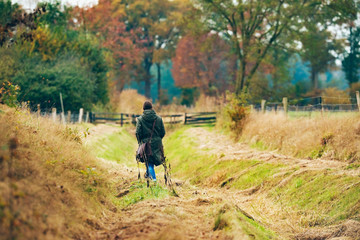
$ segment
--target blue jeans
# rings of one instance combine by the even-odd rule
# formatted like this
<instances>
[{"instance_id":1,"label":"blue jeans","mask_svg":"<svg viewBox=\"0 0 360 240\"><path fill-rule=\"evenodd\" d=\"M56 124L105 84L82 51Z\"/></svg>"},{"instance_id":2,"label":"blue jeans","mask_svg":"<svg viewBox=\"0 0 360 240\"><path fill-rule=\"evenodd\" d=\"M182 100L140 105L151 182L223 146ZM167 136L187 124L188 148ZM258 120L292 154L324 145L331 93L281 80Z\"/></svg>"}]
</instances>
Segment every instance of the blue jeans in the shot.
<instances>
[{"instance_id":1,"label":"blue jeans","mask_svg":"<svg viewBox=\"0 0 360 240\"><path fill-rule=\"evenodd\" d=\"M152 163L148 163L147 175L154 181L156 181L156 177L155 173L154 164Z\"/></svg>"}]
</instances>

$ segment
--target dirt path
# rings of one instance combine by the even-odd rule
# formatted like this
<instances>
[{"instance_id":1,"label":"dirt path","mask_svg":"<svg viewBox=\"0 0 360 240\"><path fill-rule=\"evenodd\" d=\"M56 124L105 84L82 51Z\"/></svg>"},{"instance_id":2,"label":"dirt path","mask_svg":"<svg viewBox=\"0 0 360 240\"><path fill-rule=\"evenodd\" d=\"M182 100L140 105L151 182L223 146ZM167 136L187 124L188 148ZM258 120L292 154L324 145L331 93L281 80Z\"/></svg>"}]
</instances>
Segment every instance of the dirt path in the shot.
<instances>
[{"instance_id":1,"label":"dirt path","mask_svg":"<svg viewBox=\"0 0 360 240\"><path fill-rule=\"evenodd\" d=\"M236 238L230 237L227 232L221 230L213 231L216 216L220 207L225 204L223 197L216 189L210 189L204 190L180 181L173 180L179 197L170 196L163 199L158 199L144 200L125 208L119 212L104 216L104 221L98 231L92 233L92 238L97 239L162 239L166 240L199 239L251 239L248 235L240 231L236 234ZM117 188L119 193L125 193L122 197L126 197L126 193L132 183L137 182L137 169L127 168L117 163L103 159L99 159L102 166L108 170L118 184ZM119 127L108 125L97 125L89 130L90 134L85 141L89 143L109 134L119 131ZM164 185L160 168L157 173L160 180L160 184Z\"/></svg>"},{"instance_id":2,"label":"dirt path","mask_svg":"<svg viewBox=\"0 0 360 240\"><path fill-rule=\"evenodd\" d=\"M169 196L164 199L146 200L133 204L119 212L107 217L103 227L93 234L93 239L164 239L168 240L197 239L256 239L250 232L245 232L242 227L235 224L230 232L219 229L214 231L215 223L219 210L227 206L233 209L237 209L252 218L257 222L283 235L280 239L286 239L303 230L296 227L296 219L288 218L284 215L273 214L280 211L276 206L269 202L261 191L255 194L244 191L234 191L216 188L200 189L190 185L178 182L176 190L180 197ZM274 152L262 151L257 151L242 143L234 143L229 137L201 128L191 128L185 131L187 135L202 143L199 149L209 154L217 154L220 160L232 159L255 159L270 162L283 162L291 167L298 166L299 170L295 173L300 175L302 171L308 170L335 169L340 175L344 173L345 164L339 161L317 160L297 159L278 154ZM99 159L104 167L108 169L116 178L119 183L118 190L126 195L126 191L132 182L137 181L137 171L103 159ZM95 139L101 135L111 133L120 130L115 127L99 125L91 129L91 138ZM257 201L258 209L253 208L251 201ZM346 174L360 174L355 171L346 171ZM262 215L267 216L262 219Z\"/></svg>"},{"instance_id":3,"label":"dirt path","mask_svg":"<svg viewBox=\"0 0 360 240\"><path fill-rule=\"evenodd\" d=\"M166 240L199 239L231 239L222 231L213 231L214 225L214 217L210 215L214 212L213 203L223 201L212 197L206 192L188 185L177 186L177 191L179 197L170 196L163 199L154 199L141 201L125 208L121 211L108 216L100 230L93 234L93 239L162 239ZM110 162L104 159L99 159L104 167L108 169L109 173L114 175L117 179L119 183L117 188L122 197L126 197L127 191L133 182L137 182L137 171L123 166L113 162ZM245 235L242 239L247 239Z\"/></svg>"}]
</instances>

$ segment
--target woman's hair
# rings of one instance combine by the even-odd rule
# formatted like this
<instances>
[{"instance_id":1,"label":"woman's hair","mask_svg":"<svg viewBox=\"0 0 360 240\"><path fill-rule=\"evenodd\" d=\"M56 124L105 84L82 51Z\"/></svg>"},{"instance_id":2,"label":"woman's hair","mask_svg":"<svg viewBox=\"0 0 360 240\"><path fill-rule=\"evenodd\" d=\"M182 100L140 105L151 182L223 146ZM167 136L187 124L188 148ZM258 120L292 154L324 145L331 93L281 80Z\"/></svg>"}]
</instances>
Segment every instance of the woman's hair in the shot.
<instances>
[{"instance_id":1,"label":"woman's hair","mask_svg":"<svg viewBox=\"0 0 360 240\"><path fill-rule=\"evenodd\" d=\"M145 101L143 105L143 110L152 109L152 107L153 107L151 102L149 101Z\"/></svg>"}]
</instances>

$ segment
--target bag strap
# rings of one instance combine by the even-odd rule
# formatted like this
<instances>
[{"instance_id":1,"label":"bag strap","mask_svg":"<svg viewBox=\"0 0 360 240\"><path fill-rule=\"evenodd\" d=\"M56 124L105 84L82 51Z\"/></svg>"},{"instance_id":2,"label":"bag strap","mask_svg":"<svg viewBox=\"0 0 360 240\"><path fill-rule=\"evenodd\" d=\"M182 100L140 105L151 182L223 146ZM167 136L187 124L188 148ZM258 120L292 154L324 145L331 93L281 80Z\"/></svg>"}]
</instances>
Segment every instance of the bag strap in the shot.
<instances>
[{"instance_id":1,"label":"bag strap","mask_svg":"<svg viewBox=\"0 0 360 240\"><path fill-rule=\"evenodd\" d=\"M155 124L157 119L155 118L153 125L151 134L149 142L151 142L154 130Z\"/></svg>"}]
</instances>

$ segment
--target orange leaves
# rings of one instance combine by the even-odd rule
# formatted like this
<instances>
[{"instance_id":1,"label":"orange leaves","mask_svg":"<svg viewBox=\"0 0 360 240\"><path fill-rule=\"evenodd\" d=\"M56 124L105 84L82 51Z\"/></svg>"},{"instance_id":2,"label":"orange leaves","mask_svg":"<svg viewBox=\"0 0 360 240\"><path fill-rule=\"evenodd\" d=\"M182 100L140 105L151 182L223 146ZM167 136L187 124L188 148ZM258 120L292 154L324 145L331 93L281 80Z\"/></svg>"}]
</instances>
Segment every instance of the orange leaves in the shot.
<instances>
[{"instance_id":1,"label":"orange leaves","mask_svg":"<svg viewBox=\"0 0 360 240\"><path fill-rule=\"evenodd\" d=\"M9 81L5 80L7 81L2 82L0 90L0 102L4 103L10 106L15 106L17 100L17 96L19 93L20 89L18 85L14 85Z\"/></svg>"},{"instance_id":2,"label":"orange leaves","mask_svg":"<svg viewBox=\"0 0 360 240\"><path fill-rule=\"evenodd\" d=\"M184 36L179 42L176 51L176 56L172 59L173 65L172 73L175 81L176 86L187 88L198 87L203 90L207 91L210 86L217 86L220 88L227 84L223 84L226 78L221 74L226 73L226 66L231 60L228 53L229 49L224 41L219 36L208 34L197 39L190 36Z\"/></svg>"}]
</instances>

